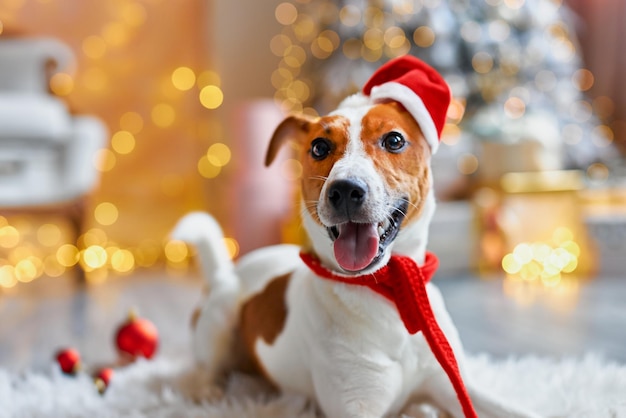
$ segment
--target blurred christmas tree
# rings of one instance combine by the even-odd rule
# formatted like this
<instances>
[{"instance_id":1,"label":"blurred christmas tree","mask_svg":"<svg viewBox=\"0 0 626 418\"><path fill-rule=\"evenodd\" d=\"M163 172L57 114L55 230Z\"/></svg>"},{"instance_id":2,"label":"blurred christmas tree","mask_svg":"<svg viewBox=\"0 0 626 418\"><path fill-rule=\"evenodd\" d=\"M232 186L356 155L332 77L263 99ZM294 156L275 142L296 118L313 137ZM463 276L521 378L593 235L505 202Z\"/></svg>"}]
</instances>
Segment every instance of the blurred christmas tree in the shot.
<instances>
[{"instance_id":1,"label":"blurred christmas tree","mask_svg":"<svg viewBox=\"0 0 626 418\"><path fill-rule=\"evenodd\" d=\"M590 102L583 95L593 84L593 74L583 68L573 30L574 15L558 0L298 0L280 4L276 10L276 18L285 28L271 42L271 50L282 59L272 78L277 98L286 110L324 113L334 108L343 97L358 90L377 67L390 58L408 53L423 59L439 70L451 86L454 98L442 140L444 144L437 157L447 165L454 163L456 174L467 175L478 171L500 173L503 169L512 171L587 168L594 163L607 160L616 153L612 150L613 133L609 127L598 122Z\"/></svg>"}]
</instances>

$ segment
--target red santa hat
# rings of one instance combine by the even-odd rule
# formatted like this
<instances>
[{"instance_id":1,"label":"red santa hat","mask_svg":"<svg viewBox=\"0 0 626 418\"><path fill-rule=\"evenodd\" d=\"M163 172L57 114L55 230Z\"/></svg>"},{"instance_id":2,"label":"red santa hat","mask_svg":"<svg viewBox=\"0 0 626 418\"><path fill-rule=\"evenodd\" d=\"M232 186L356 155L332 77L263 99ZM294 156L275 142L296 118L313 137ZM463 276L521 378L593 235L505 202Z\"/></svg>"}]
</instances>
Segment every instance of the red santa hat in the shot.
<instances>
[{"instance_id":1,"label":"red santa hat","mask_svg":"<svg viewBox=\"0 0 626 418\"><path fill-rule=\"evenodd\" d=\"M440 138L446 119L446 115L451 98L450 89L441 75L433 68L417 58L409 55L405 55L391 60L379 68L366 83L363 89L363 94L370 97L373 102L378 102L391 100L399 102L413 117L419 125L434 155L439 145Z\"/></svg>"}]
</instances>

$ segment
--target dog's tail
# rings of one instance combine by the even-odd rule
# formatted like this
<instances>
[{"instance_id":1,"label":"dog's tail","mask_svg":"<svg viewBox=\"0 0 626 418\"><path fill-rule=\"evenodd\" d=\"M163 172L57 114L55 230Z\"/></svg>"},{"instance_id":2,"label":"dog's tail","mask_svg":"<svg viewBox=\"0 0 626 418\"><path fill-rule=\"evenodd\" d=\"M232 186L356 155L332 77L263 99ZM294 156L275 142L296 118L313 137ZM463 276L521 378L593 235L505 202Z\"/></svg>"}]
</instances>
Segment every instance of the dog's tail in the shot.
<instances>
[{"instance_id":1,"label":"dog's tail","mask_svg":"<svg viewBox=\"0 0 626 418\"><path fill-rule=\"evenodd\" d=\"M180 219L171 234L171 238L185 242L195 247L197 251L201 272L208 286L209 293L196 313L193 332L193 346L196 359L208 369L209 375L216 378L223 368L229 366L233 334L238 318L240 299L240 283L235 271L235 266L224 243L224 236L220 227L214 218L206 213L192 212Z\"/></svg>"},{"instance_id":2,"label":"dog's tail","mask_svg":"<svg viewBox=\"0 0 626 418\"><path fill-rule=\"evenodd\" d=\"M171 234L171 238L182 241L196 248L202 274L210 290L213 291L225 286L230 287L237 284L237 279L234 273L234 264L231 259L223 240L224 236L222 230L217 222L211 215L201 212L191 212L180 219Z\"/></svg>"}]
</instances>

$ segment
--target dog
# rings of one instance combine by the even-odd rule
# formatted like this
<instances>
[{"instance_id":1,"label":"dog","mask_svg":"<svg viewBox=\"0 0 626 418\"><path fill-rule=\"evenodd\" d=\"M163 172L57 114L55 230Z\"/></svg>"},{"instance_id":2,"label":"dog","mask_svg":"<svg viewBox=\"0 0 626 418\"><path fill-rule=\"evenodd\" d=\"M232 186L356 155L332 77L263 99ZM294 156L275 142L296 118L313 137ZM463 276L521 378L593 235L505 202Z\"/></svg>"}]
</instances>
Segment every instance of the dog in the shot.
<instances>
[{"instance_id":1,"label":"dog","mask_svg":"<svg viewBox=\"0 0 626 418\"><path fill-rule=\"evenodd\" d=\"M278 126L270 141L265 162L268 167L288 141L296 144L303 171L301 179L302 220L309 242L302 247L291 245L269 246L246 254L233 264L224 245L222 232L216 221L205 213L193 213L181 218L172 236L196 246L203 273L208 279L209 292L194 317L193 349L197 360L209 378L216 380L232 369L260 374L280 391L300 393L315 401L325 415L332 418L375 418L398 415L413 398L428 397L455 417L535 417L533 413L512 406L475 388L465 370L462 344L438 290L428 280L436 267L436 258L426 251L429 224L436 207L430 164L432 154L437 150L451 96L446 82L433 68L413 56L403 56L387 62L369 79L362 92L346 98L335 111L318 118L290 115Z\"/></svg>"}]
</instances>

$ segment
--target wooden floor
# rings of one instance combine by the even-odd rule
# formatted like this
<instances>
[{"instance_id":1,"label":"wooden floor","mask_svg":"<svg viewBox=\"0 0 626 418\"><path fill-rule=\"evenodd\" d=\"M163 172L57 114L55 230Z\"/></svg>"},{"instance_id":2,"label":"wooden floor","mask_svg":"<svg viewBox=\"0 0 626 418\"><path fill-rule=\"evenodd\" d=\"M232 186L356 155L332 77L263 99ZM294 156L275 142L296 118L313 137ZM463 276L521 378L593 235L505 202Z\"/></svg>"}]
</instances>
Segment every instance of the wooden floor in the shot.
<instances>
[{"instance_id":1,"label":"wooden floor","mask_svg":"<svg viewBox=\"0 0 626 418\"><path fill-rule=\"evenodd\" d=\"M71 345L79 349L87 366L111 362L116 358L113 341L116 326L123 321L129 308L133 307L156 324L161 336L160 352L170 355L188 355L189 339L189 317L200 297L201 282L195 273L176 278L163 271L146 271L128 277L111 279L104 284L77 288L70 277L42 279L0 295L0 367L12 371L48 368L57 348ZM436 277L435 281L441 289L452 317L456 323L467 351L471 353L487 352L497 357L532 354L544 356L579 356L589 352L599 353L610 359L626 362L626 278L596 278L566 291L552 292L523 291L503 285L503 279L482 280L470 275L457 277Z\"/></svg>"}]
</instances>

